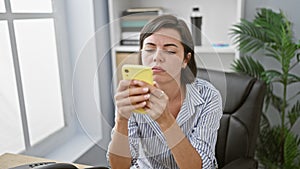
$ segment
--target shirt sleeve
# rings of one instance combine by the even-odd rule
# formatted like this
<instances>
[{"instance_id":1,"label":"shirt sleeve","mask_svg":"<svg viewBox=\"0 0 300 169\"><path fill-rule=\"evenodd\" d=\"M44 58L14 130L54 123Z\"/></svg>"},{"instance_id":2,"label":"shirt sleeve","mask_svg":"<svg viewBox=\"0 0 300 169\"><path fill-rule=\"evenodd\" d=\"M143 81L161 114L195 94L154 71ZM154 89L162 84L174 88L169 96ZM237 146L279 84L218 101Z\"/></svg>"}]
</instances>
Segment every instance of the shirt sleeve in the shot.
<instances>
[{"instance_id":1,"label":"shirt sleeve","mask_svg":"<svg viewBox=\"0 0 300 169\"><path fill-rule=\"evenodd\" d=\"M216 165L217 165L215 157L215 147L217 139L217 135L220 124L220 120L223 112L222 111L222 101L219 92L213 92L212 96L209 98L207 98L207 102L206 100L204 107L200 109L200 108L196 109L196 111L202 111L196 113L199 114L199 115L197 123L194 126L189 136L191 144L193 145L200 155L202 159L202 168L205 169L209 169L217 167Z\"/></svg>"},{"instance_id":2,"label":"shirt sleeve","mask_svg":"<svg viewBox=\"0 0 300 169\"><path fill-rule=\"evenodd\" d=\"M137 160L139 156L139 139L140 137L138 133L138 125L135 119L134 115L131 115L130 119L129 117L128 128L128 135L129 143L132 159L131 164L132 162L132 166L138 166Z\"/></svg>"}]
</instances>

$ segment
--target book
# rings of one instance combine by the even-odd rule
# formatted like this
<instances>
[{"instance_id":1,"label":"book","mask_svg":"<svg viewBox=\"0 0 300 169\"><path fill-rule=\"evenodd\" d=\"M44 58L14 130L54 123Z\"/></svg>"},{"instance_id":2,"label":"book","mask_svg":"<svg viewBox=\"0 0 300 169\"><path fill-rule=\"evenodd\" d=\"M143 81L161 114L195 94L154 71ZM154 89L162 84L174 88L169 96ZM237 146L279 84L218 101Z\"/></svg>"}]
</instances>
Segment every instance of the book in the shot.
<instances>
[{"instance_id":1,"label":"book","mask_svg":"<svg viewBox=\"0 0 300 169\"><path fill-rule=\"evenodd\" d=\"M132 40L122 39L120 43L122 45L131 45L129 46L133 45L135 46L139 45L139 40Z\"/></svg>"},{"instance_id":2,"label":"book","mask_svg":"<svg viewBox=\"0 0 300 169\"><path fill-rule=\"evenodd\" d=\"M142 27L148 23L150 21L146 20L138 20L132 21L134 20L130 21L126 20L122 20L121 23L121 27Z\"/></svg>"},{"instance_id":3,"label":"book","mask_svg":"<svg viewBox=\"0 0 300 169\"><path fill-rule=\"evenodd\" d=\"M140 32L142 30L143 26L139 27L121 27L121 32Z\"/></svg>"},{"instance_id":4,"label":"book","mask_svg":"<svg viewBox=\"0 0 300 169\"><path fill-rule=\"evenodd\" d=\"M162 14L163 10L161 7L138 7L136 8L129 8L124 11L123 12L122 14L123 16L128 15L134 14L145 15L158 15Z\"/></svg>"},{"instance_id":5,"label":"book","mask_svg":"<svg viewBox=\"0 0 300 169\"><path fill-rule=\"evenodd\" d=\"M140 34L140 32L123 32L122 31L121 36L122 41L123 39L126 40L124 39L129 40L139 40Z\"/></svg>"}]
</instances>

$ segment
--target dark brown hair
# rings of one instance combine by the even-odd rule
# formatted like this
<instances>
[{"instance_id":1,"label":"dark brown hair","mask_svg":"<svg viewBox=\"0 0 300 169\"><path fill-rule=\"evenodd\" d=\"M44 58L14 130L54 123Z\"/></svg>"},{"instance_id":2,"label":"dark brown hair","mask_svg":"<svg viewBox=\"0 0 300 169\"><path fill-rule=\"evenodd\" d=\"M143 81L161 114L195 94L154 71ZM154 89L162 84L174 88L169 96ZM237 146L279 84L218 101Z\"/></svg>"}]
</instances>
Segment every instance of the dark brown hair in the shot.
<instances>
[{"instance_id":1,"label":"dark brown hair","mask_svg":"<svg viewBox=\"0 0 300 169\"><path fill-rule=\"evenodd\" d=\"M181 44L183 45L184 49L184 57L186 60L188 53L191 53L191 57L189 61L188 62L187 67L181 70L181 84L185 84L193 82L195 78L197 73L197 69L194 57L194 45L190 31L188 27L184 21L172 15L160 15L147 23L143 28L141 31L140 36L139 45L140 43L140 51L143 47L143 43L145 39L162 28L170 28L178 31L181 37Z\"/></svg>"}]
</instances>

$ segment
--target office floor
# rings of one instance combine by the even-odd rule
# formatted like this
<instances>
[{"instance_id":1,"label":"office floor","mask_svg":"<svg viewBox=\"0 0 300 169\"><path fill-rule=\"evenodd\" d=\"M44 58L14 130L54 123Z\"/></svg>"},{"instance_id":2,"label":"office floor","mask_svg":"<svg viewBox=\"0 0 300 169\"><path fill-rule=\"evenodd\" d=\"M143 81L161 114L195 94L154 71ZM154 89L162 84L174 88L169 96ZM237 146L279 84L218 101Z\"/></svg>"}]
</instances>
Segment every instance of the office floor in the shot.
<instances>
[{"instance_id":1,"label":"office floor","mask_svg":"<svg viewBox=\"0 0 300 169\"><path fill-rule=\"evenodd\" d=\"M107 163L106 155L107 151L102 149L102 148L97 145L95 145L88 151L83 155L75 161L75 163L84 164L94 166L108 166L108 161Z\"/></svg>"}]
</instances>

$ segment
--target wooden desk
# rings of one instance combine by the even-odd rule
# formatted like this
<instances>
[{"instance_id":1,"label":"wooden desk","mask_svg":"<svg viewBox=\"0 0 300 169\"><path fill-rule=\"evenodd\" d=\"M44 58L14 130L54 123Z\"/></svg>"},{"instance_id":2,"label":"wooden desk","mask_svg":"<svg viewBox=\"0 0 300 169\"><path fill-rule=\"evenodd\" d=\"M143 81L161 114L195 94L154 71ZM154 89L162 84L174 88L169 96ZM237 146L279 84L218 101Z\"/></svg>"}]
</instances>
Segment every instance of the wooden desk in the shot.
<instances>
[{"instance_id":1,"label":"wooden desk","mask_svg":"<svg viewBox=\"0 0 300 169\"><path fill-rule=\"evenodd\" d=\"M56 162L58 161L50 160L48 159L35 157L23 155L17 154L4 153L6 154L1 155L0 158L0 169L6 169L14 167L21 165L33 163L44 162ZM74 165L80 169L82 169L88 167L90 167L86 165L74 164Z\"/></svg>"}]
</instances>

